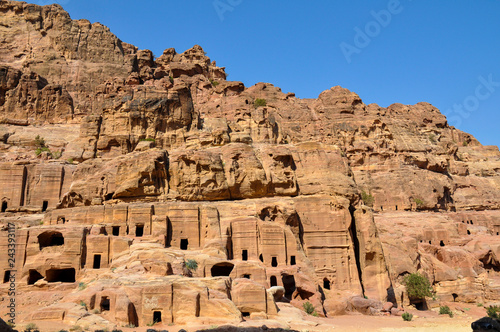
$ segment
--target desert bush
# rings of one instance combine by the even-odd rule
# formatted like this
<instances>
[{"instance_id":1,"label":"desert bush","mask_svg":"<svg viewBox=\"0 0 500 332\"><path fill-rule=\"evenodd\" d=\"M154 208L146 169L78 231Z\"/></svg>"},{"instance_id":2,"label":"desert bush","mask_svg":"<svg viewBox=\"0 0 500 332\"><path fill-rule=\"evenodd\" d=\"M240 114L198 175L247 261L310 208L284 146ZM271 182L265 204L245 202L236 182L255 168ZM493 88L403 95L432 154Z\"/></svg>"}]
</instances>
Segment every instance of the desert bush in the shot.
<instances>
[{"instance_id":1,"label":"desert bush","mask_svg":"<svg viewBox=\"0 0 500 332\"><path fill-rule=\"evenodd\" d=\"M446 306L440 306L439 314L446 314L450 316L451 317L453 317L453 313L449 307L445 305Z\"/></svg>"},{"instance_id":2,"label":"desert bush","mask_svg":"<svg viewBox=\"0 0 500 332\"><path fill-rule=\"evenodd\" d=\"M39 147L35 150L35 153L38 157L41 153L45 152L49 152L50 154L50 149L46 147Z\"/></svg>"},{"instance_id":3,"label":"desert bush","mask_svg":"<svg viewBox=\"0 0 500 332\"><path fill-rule=\"evenodd\" d=\"M430 283L427 278L418 273L412 273L405 276L403 282L405 284L409 297L415 299L423 299L426 297L432 297L432 289Z\"/></svg>"},{"instance_id":4,"label":"desert bush","mask_svg":"<svg viewBox=\"0 0 500 332\"><path fill-rule=\"evenodd\" d=\"M254 103L254 105L257 109L257 107L261 107L262 105L262 107L267 105L267 101L264 99L257 98Z\"/></svg>"},{"instance_id":5,"label":"desert bush","mask_svg":"<svg viewBox=\"0 0 500 332\"><path fill-rule=\"evenodd\" d=\"M487 310L487 314L490 318L499 319L500 319L500 306L491 306L486 309Z\"/></svg>"},{"instance_id":6,"label":"desert bush","mask_svg":"<svg viewBox=\"0 0 500 332\"><path fill-rule=\"evenodd\" d=\"M38 148L42 148L46 147L46 144L44 138L39 136L38 134L35 138L35 146Z\"/></svg>"},{"instance_id":7,"label":"desert bush","mask_svg":"<svg viewBox=\"0 0 500 332\"><path fill-rule=\"evenodd\" d=\"M371 194L367 193L364 191L362 191L361 196L364 204L367 206L373 207L374 199L374 198Z\"/></svg>"},{"instance_id":8,"label":"desert bush","mask_svg":"<svg viewBox=\"0 0 500 332\"><path fill-rule=\"evenodd\" d=\"M215 81L211 79L210 80L210 81L213 87L215 87L219 85L219 82Z\"/></svg>"},{"instance_id":9,"label":"desert bush","mask_svg":"<svg viewBox=\"0 0 500 332\"><path fill-rule=\"evenodd\" d=\"M303 307L306 313L310 315L314 315L313 314L315 311L314 306L309 302L305 302L304 304L303 302Z\"/></svg>"},{"instance_id":10,"label":"desert bush","mask_svg":"<svg viewBox=\"0 0 500 332\"><path fill-rule=\"evenodd\" d=\"M415 198L415 202L418 208L419 206L419 208L422 207L424 205L424 201L423 200L419 198Z\"/></svg>"},{"instance_id":11,"label":"desert bush","mask_svg":"<svg viewBox=\"0 0 500 332\"><path fill-rule=\"evenodd\" d=\"M85 302L84 301L80 301L79 305L80 303L80 307L81 306L85 308L87 311L87 306Z\"/></svg>"},{"instance_id":12,"label":"desert bush","mask_svg":"<svg viewBox=\"0 0 500 332\"><path fill-rule=\"evenodd\" d=\"M57 159L61 158L62 154L62 151L55 151L51 153L53 159Z\"/></svg>"},{"instance_id":13,"label":"desert bush","mask_svg":"<svg viewBox=\"0 0 500 332\"><path fill-rule=\"evenodd\" d=\"M38 330L38 329L37 325L33 323L30 323L25 326L25 331L31 331Z\"/></svg>"},{"instance_id":14,"label":"desert bush","mask_svg":"<svg viewBox=\"0 0 500 332\"><path fill-rule=\"evenodd\" d=\"M196 260L192 259L188 259L185 263L186 268L192 271L196 271L198 267L198 264Z\"/></svg>"},{"instance_id":15,"label":"desert bush","mask_svg":"<svg viewBox=\"0 0 500 332\"><path fill-rule=\"evenodd\" d=\"M402 314L402 317L404 321L411 321L413 317L413 315L409 313L406 313L406 312Z\"/></svg>"}]
</instances>

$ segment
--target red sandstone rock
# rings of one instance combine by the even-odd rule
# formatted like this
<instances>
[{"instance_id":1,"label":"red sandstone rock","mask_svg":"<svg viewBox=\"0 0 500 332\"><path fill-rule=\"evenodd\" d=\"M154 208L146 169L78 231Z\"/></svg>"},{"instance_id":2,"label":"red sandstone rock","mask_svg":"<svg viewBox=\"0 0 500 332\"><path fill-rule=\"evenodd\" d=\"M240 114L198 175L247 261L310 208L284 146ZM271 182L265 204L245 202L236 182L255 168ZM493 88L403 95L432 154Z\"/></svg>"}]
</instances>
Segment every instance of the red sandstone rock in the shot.
<instances>
[{"instance_id":1,"label":"red sandstone rock","mask_svg":"<svg viewBox=\"0 0 500 332\"><path fill-rule=\"evenodd\" d=\"M341 315L350 310L376 315L382 310L399 315L401 311L390 306L410 304L403 282L404 275L418 271L428 277L441 301L484 302L500 298L499 256L500 153L497 147L484 147L470 135L447 125L446 118L430 104L380 106L364 104L358 95L338 86L322 92L316 100L302 100L266 82L246 88L241 82L227 82L225 70L209 59L198 45L182 53L167 48L156 61L150 50L140 50L119 40L104 25L73 19L57 5L41 6L6 0L0 3L2 33L0 37L0 190L2 224L17 223L17 267L22 307L36 306L38 310L20 316L20 320L44 320L113 328L113 324L145 326L160 318L163 324L239 322L243 316L258 320L278 316L275 296L287 298L297 313L309 301L319 316ZM0 248L8 249L7 227L1 229ZM0 259L0 270L8 277L8 259ZM37 290L47 295L42 305L35 303ZM48 150L35 154L41 136ZM196 260L198 269L186 271L189 260Z\"/></svg>"}]
</instances>

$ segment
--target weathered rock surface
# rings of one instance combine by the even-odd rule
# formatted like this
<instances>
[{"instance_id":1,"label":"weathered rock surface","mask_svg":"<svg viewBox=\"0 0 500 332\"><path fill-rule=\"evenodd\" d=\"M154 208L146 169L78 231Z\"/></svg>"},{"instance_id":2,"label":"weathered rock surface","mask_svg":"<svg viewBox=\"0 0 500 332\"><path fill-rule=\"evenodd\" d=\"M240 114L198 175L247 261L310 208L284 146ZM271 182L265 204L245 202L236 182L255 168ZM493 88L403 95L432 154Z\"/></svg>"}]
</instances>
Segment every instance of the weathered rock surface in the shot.
<instances>
[{"instance_id":1,"label":"weathered rock surface","mask_svg":"<svg viewBox=\"0 0 500 332\"><path fill-rule=\"evenodd\" d=\"M365 314L398 313L410 303L402 280L406 274L419 271L430 280L439 300L484 303L500 298L500 153L497 147L482 146L474 137L448 125L445 117L432 104L366 106L357 94L337 86L323 92L314 100L297 98L266 82L246 88L241 82L227 82L225 71L208 58L199 45L179 54L170 47L156 60L150 50L140 50L119 40L102 24L73 19L58 5L42 6L3 0L0 4L0 168L1 231L0 248L9 249L7 222L16 226L16 267L21 320L85 325L89 328L178 324L233 324L245 320L274 319L285 304L297 312L310 304L317 316L333 316L356 310ZM0 259L0 271L8 281L12 269L6 256ZM0 289L6 302L7 282Z\"/></svg>"}]
</instances>

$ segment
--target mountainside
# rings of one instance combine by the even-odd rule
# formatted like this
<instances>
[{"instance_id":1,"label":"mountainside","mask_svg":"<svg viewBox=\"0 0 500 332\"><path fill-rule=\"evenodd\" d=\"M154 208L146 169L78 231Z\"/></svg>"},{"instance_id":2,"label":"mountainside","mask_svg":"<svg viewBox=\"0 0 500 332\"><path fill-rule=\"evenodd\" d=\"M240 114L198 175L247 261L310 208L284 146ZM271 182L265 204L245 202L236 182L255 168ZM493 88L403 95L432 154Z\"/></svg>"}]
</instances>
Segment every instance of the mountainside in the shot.
<instances>
[{"instance_id":1,"label":"mountainside","mask_svg":"<svg viewBox=\"0 0 500 332\"><path fill-rule=\"evenodd\" d=\"M8 252L8 223L16 224L16 253L17 321L49 321L92 328L110 326L145 326L153 322L207 325L277 317L284 301L301 310L309 301L318 315L329 317L351 311L378 315L387 301L400 308L410 305L433 306L445 301L486 303L500 299L500 152L497 146L482 146L473 136L448 125L445 115L428 103L382 107L364 104L358 95L338 86L322 92L317 99L300 99L266 82L247 87L241 82L227 81L225 70L209 59L199 45L179 54L170 47L156 60L152 53L121 41L102 24L72 19L59 5L41 6L11 1L0 1L0 152L1 248ZM430 279L437 300L417 301L410 299L403 283L404 276L417 271ZM1 303L8 304L9 279L14 273L6 254L0 260L4 284L0 286ZM3 304L0 314L8 312Z\"/></svg>"}]
</instances>

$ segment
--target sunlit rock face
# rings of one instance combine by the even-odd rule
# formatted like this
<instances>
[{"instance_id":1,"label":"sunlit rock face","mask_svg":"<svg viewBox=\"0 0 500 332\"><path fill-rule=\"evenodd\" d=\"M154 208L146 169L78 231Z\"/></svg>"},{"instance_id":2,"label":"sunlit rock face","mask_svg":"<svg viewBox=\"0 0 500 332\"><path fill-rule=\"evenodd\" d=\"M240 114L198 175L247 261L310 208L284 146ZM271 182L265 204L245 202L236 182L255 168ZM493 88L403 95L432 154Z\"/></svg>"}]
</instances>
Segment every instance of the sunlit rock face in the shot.
<instances>
[{"instance_id":1,"label":"sunlit rock face","mask_svg":"<svg viewBox=\"0 0 500 332\"><path fill-rule=\"evenodd\" d=\"M225 71L208 58L200 45L181 53L169 48L157 59L150 52L122 42L102 24L72 19L59 5L41 6L4 0L0 5L0 187L2 224L15 223L17 229L16 264L22 321L45 320L73 325L77 322L103 327L118 325L145 326L155 321L165 324L199 323L207 325L240 322L242 317L273 318L278 314L277 302L287 302L302 310L308 302L319 316L331 316L352 310L377 315L388 300L400 307L411 303L402 281L406 274L419 271L430 280L438 298L446 301L483 302L500 299L500 154L497 147L482 146L475 138L448 125L445 117L430 104L380 106L364 104L357 94L337 86L321 93L317 99L300 99L266 82L247 88L240 82L227 81ZM0 271L9 280L8 256L0 258ZM0 247L8 249L8 227L1 228Z\"/></svg>"}]
</instances>

